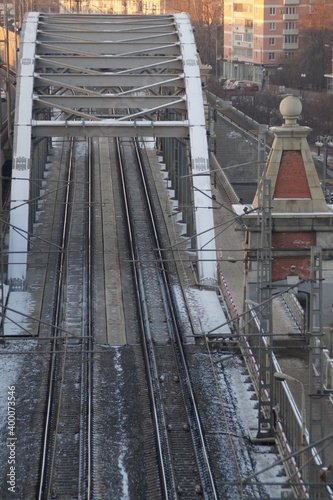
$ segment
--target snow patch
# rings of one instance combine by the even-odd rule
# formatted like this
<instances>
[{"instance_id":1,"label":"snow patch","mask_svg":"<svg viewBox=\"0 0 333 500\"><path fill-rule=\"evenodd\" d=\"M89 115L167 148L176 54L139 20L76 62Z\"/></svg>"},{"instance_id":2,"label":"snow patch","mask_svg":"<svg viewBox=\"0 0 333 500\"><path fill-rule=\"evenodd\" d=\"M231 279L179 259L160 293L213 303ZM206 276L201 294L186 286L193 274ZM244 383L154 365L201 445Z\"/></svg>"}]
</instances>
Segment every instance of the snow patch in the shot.
<instances>
[{"instance_id":1,"label":"snow patch","mask_svg":"<svg viewBox=\"0 0 333 500\"><path fill-rule=\"evenodd\" d=\"M4 335L25 335L31 331L31 319L27 316L32 316L34 309L34 303L29 292L16 291L11 291L9 295L8 304L7 303L8 308L6 312L6 317L4 323Z\"/></svg>"},{"instance_id":2,"label":"snow patch","mask_svg":"<svg viewBox=\"0 0 333 500\"><path fill-rule=\"evenodd\" d=\"M215 291L192 289L189 292L189 301L191 309L193 309L192 313L194 316L198 316L202 329L202 333L206 333L212 330L216 330L219 333L223 333L230 334L230 330L227 320L220 303L218 296Z\"/></svg>"}]
</instances>

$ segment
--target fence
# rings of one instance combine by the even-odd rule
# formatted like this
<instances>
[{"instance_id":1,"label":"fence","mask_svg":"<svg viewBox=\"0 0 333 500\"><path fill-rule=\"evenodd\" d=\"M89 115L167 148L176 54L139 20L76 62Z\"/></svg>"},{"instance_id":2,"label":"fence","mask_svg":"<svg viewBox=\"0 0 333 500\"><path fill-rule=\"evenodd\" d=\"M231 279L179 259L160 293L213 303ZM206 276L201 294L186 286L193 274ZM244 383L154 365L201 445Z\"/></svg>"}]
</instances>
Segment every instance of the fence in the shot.
<instances>
[{"instance_id":1,"label":"fence","mask_svg":"<svg viewBox=\"0 0 333 500\"><path fill-rule=\"evenodd\" d=\"M323 483L320 476L322 463L315 447L310 447L309 435L307 429L304 429L302 417L286 382L281 382L274 379L273 392L273 405L276 417L275 422L275 440L288 477L290 486L296 498L322 499L333 498L333 493L330 487ZM259 337L260 327L257 315L253 307L248 305L249 309L247 317L239 318L236 309L236 316L240 327L239 331L245 332L240 339L240 348L248 370L252 383L258 397L259 395L260 380L258 363L260 342ZM226 305L232 317L235 317L235 307L228 287L218 264L220 283ZM329 359L329 351L323 350L326 384L333 384L333 360ZM281 373L280 366L273 352L272 355L273 371ZM262 341L266 344L265 336ZM268 401L270 395L266 394Z\"/></svg>"},{"instance_id":2,"label":"fence","mask_svg":"<svg viewBox=\"0 0 333 500\"><path fill-rule=\"evenodd\" d=\"M277 444L281 457L285 459L284 465L288 475L292 489L296 498L333 498L333 492L321 480L320 476L321 460L315 447L309 448L309 435L307 430L303 431L302 418L287 383L274 380L273 393L273 404L276 414L275 435ZM255 310L249 304L249 315L246 328L247 335L242 338L241 347L255 389L258 396L259 386L259 370L258 366L259 350L259 335L260 327ZM272 359L274 372L281 372L279 364L273 352ZM310 491L316 493L310 497L305 483L311 481Z\"/></svg>"},{"instance_id":3,"label":"fence","mask_svg":"<svg viewBox=\"0 0 333 500\"><path fill-rule=\"evenodd\" d=\"M215 153L210 153L210 158L211 170L216 173L214 174L217 176L221 179L220 185L222 186L225 191L228 198L231 204L235 204L239 203L239 198L236 193L221 167L214 154Z\"/></svg>"},{"instance_id":4,"label":"fence","mask_svg":"<svg viewBox=\"0 0 333 500\"><path fill-rule=\"evenodd\" d=\"M292 316L294 320L298 326L302 334L306 335L305 334L307 330L306 320L305 313L299 302L293 293L283 293L282 297Z\"/></svg>"}]
</instances>

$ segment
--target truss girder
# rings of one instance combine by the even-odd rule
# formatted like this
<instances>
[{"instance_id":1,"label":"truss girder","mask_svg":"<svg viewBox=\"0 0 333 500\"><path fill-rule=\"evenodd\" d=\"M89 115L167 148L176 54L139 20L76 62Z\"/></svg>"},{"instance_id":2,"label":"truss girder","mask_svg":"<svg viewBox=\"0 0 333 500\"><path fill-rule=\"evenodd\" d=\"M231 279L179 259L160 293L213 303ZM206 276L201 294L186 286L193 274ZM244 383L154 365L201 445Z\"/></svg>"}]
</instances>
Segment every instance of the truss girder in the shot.
<instances>
[{"instance_id":1,"label":"truss girder","mask_svg":"<svg viewBox=\"0 0 333 500\"><path fill-rule=\"evenodd\" d=\"M155 107L186 110L186 101L184 96L179 97L169 96L149 96L127 95L106 93L97 95L71 95L64 94L51 96L47 95L36 97L35 110L46 107L53 108L64 107L68 109L73 108L99 108L144 108L149 110Z\"/></svg>"},{"instance_id":2,"label":"truss girder","mask_svg":"<svg viewBox=\"0 0 333 500\"><path fill-rule=\"evenodd\" d=\"M53 43L58 44L59 41L62 42L64 37L71 43L92 43L90 42L99 43L122 43L124 44L142 42L150 49L150 43L157 41L158 44L177 44L179 41L177 33L173 33L161 34L160 31L154 32L150 32L149 37L144 29L142 33L138 32L134 32L126 33L128 32L114 33L113 31L103 32L98 32L94 31L88 32L84 30L83 31L71 33L70 36L68 31L63 31L59 30L51 35L44 33L39 37L40 43Z\"/></svg>"},{"instance_id":3,"label":"truss girder","mask_svg":"<svg viewBox=\"0 0 333 500\"><path fill-rule=\"evenodd\" d=\"M45 57L36 56L36 67L39 71L40 69L55 71L60 68L75 71L87 71L93 74L97 74L102 71L116 70L118 75L123 73L121 72L129 73L134 71L139 72L156 70L160 72L168 69L168 71L182 71L183 65L181 56L171 57L162 56L157 58L149 55L147 56L101 56L90 57L78 56L70 56L66 55L60 56L49 56Z\"/></svg>"},{"instance_id":4,"label":"truss girder","mask_svg":"<svg viewBox=\"0 0 333 500\"><path fill-rule=\"evenodd\" d=\"M169 55L175 55L179 54L179 43L167 44L152 42L145 43L141 42L97 42L85 41L77 42L69 41L63 42L59 40L53 43L37 42L36 51L38 55L49 55L62 53L66 54L75 54L84 56L101 55L115 55L113 56L124 55L149 54L151 55L163 53Z\"/></svg>"},{"instance_id":5,"label":"truss girder","mask_svg":"<svg viewBox=\"0 0 333 500\"><path fill-rule=\"evenodd\" d=\"M107 32L134 32L165 29L166 30L172 31L172 26L175 26L174 16L120 16L96 15L90 14L90 16L74 14L73 15L67 14L66 17L62 14L58 15L56 14L51 17L41 17L39 25L43 31L56 31L68 29L71 33L75 31L96 31L96 25L98 25L98 31Z\"/></svg>"},{"instance_id":6,"label":"truss girder","mask_svg":"<svg viewBox=\"0 0 333 500\"><path fill-rule=\"evenodd\" d=\"M68 73L60 75L53 74L46 77L41 74L35 74L35 90L41 86L50 85L57 86L61 85L66 88L70 88L73 86L81 86L82 88L97 87L105 88L110 87L122 87L134 89L136 91L143 86L152 88L154 86L168 87L172 84L184 89L184 75L164 74L139 74L133 75L123 74L119 75L115 73L91 74L73 74ZM122 95L123 91L118 93Z\"/></svg>"},{"instance_id":7,"label":"truss girder","mask_svg":"<svg viewBox=\"0 0 333 500\"><path fill-rule=\"evenodd\" d=\"M32 133L34 137L105 137L143 137L147 136L162 137L179 137L188 138L188 122L174 121L169 122L165 121L152 123L151 121L137 121L134 128L132 121L119 121L115 120L106 122L106 121L91 122L82 120L76 120L67 122L53 121L48 123L44 121L32 121Z\"/></svg>"},{"instance_id":8,"label":"truss girder","mask_svg":"<svg viewBox=\"0 0 333 500\"><path fill-rule=\"evenodd\" d=\"M20 45L20 59L18 71L13 160L13 180L13 194L10 239L9 278L11 282L24 283L28 248L29 182L34 146L42 137L58 137L117 136L182 138L186 148L193 195L199 274L201 280L215 280L216 276L214 236L209 171L208 153L200 71L193 31L187 14L160 16L67 15L28 13L23 22Z\"/></svg>"}]
</instances>

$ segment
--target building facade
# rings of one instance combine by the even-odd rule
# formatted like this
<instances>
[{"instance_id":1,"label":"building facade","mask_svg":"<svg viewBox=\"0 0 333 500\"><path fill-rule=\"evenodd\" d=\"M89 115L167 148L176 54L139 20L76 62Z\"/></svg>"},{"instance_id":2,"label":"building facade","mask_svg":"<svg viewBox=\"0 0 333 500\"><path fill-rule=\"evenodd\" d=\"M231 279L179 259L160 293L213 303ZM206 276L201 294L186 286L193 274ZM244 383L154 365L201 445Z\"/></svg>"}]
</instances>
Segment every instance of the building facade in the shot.
<instances>
[{"instance_id":1,"label":"building facade","mask_svg":"<svg viewBox=\"0 0 333 500\"><path fill-rule=\"evenodd\" d=\"M238 80L247 80L263 83L269 79L270 71L275 70L281 65L286 58L292 58L294 53L299 47L299 29L298 24L301 17L309 12L310 0L224 0L224 40L223 75L229 78L234 78Z\"/></svg>"},{"instance_id":2,"label":"building facade","mask_svg":"<svg viewBox=\"0 0 333 500\"><path fill-rule=\"evenodd\" d=\"M60 0L60 12L63 13L78 12L83 13L92 13L97 14L102 13L107 14L130 15L157 15L164 14L165 10L165 0Z\"/></svg>"}]
</instances>

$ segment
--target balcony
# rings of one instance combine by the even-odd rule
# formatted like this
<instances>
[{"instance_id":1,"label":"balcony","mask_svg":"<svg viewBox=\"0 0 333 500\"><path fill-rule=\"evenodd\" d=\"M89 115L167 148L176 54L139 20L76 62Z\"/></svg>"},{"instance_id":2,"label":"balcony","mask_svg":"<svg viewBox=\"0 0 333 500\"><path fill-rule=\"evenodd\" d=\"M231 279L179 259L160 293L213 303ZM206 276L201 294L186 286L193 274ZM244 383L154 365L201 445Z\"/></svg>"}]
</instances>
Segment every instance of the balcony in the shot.
<instances>
[{"instance_id":1,"label":"balcony","mask_svg":"<svg viewBox=\"0 0 333 500\"><path fill-rule=\"evenodd\" d=\"M234 32L243 33L253 33L253 27L247 27L243 25L234 25Z\"/></svg>"},{"instance_id":2,"label":"balcony","mask_svg":"<svg viewBox=\"0 0 333 500\"><path fill-rule=\"evenodd\" d=\"M290 6L299 5L300 1L299 3L299 0L284 0L283 5Z\"/></svg>"},{"instance_id":3,"label":"balcony","mask_svg":"<svg viewBox=\"0 0 333 500\"><path fill-rule=\"evenodd\" d=\"M299 30L297 29L283 29L283 35L299 35Z\"/></svg>"},{"instance_id":4,"label":"balcony","mask_svg":"<svg viewBox=\"0 0 333 500\"><path fill-rule=\"evenodd\" d=\"M252 42L241 41L237 41L233 43L234 47L253 48L252 47Z\"/></svg>"},{"instance_id":5,"label":"balcony","mask_svg":"<svg viewBox=\"0 0 333 500\"><path fill-rule=\"evenodd\" d=\"M297 50L299 48L298 43L283 43L283 50L287 51L290 50Z\"/></svg>"},{"instance_id":6,"label":"balcony","mask_svg":"<svg viewBox=\"0 0 333 500\"><path fill-rule=\"evenodd\" d=\"M299 15L295 13L296 14L284 14L283 16L283 20L288 21L294 21L299 19Z\"/></svg>"},{"instance_id":7,"label":"balcony","mask_svg":"<svg viewBox=\"0 0 333 500\"><path fill-rule=\"evenodd\" d=\"M253 51L251 47L244 47L234 46L232 51L232 55L233 59L242 62L253 62Z\"/></svg>"}]
</instances>

